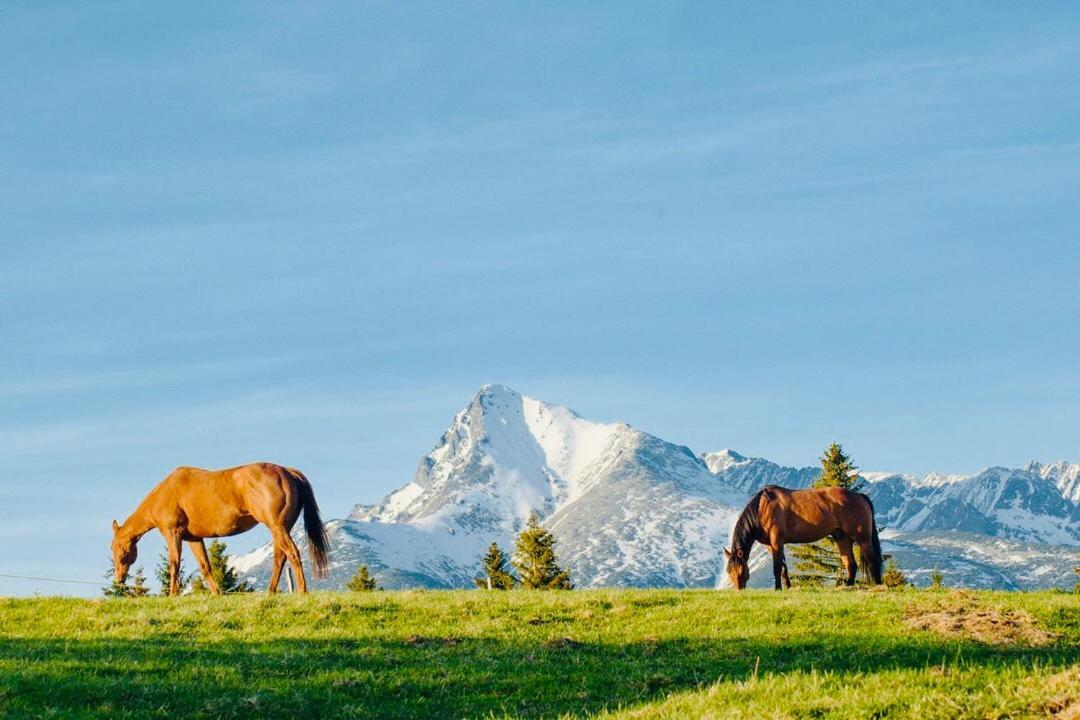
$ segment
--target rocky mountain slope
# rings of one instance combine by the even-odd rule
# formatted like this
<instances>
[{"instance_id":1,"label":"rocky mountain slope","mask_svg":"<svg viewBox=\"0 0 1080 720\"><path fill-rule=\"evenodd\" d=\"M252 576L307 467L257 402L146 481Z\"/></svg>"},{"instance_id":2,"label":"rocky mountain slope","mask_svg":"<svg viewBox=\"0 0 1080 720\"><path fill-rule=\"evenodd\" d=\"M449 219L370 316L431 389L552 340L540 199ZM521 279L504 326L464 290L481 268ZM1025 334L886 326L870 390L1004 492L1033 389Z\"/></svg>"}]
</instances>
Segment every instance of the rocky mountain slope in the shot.
<instances>
[{"instance_id":1,"label":"rocky mountain slope","mask_svg":"<svg viewBox=\"0 0 1080 720\"><path fill-rule=\"evenodd\" d=\"M664 586L715 587L724 585L721 558L735 518L753 492L767 483L804 488L818 475L815 467L791 468L726 450L702 455L620 423L596 423L564 407L548 404L495 384L482 388L420 463L414 479L376 505L357 505L348 519L327 523L333 548L331 576L316 585L342 587L360 563L367 564L386 587L471 587L484 549L494 540L508 550L530 513L536 511L557 538L559 555L579 586ZM985 587L1037 587L1067 584L1080 547L1080 465L1033 463L1022 469L990 468L970 477L930 475L924 478L868 472L868 493L874 501L887 552L893 552L914 581L926 582L932 568L944 570L949 584ZM245 574L263 583L269 573L270 548L265 546L233 562ZM758 557L752 584L772 582Z\"/></svg>"}]
</instances>

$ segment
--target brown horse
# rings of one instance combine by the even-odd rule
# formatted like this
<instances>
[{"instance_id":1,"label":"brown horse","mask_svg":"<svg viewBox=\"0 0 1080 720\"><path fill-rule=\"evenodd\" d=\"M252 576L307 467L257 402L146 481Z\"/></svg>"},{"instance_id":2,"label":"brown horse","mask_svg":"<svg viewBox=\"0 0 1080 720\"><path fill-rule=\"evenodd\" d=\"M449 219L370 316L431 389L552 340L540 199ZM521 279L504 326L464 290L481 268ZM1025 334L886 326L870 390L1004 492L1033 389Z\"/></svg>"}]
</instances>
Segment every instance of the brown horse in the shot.
<instances>
[{"instance_id":1,"label":"brown horse","mask_svg":"<svg viewBox=\"0 0 1080 720\"><path fill-rule=\"evenodd\" d=\"M220 589L213 577L203 538L237 535L261 523L270 529L274 546L274 564L268 592L276 592L285 560L289 561L298 575L298 592L306 592L307 585L298 549L289 533L302 511L312 559L318 576L324 576L328 565L328 541L310 483L300 471L269 463L255 463L223 470L212 471L187 467L177 468L152 490L122 525L114 520L112 547L116 582L122 583L137 556L136 542L150 529L157 528L165 538L170 566L170 595L178 595L181 542L187 541L198 562L204 580L213 594L220 594Z\"/></svg>"},{"instance_id":2,"label":"brown horse","mask_svg":"<svg viewBox=\"0 0 1080 720\"><path fill-rule=\"evenodd\" d=\"M737 590L745 588L749 576L748 559L753 542L760 542L771 550L776 591L791 587L783 547L789 543L812 543L829 536L835 541L847 576L846 584L850 586L855 580L857 568L852 546L857 544L863 561L874 584L881 584L882 556L872 503L867 495L838 487L792 490L777 486L766 486L754 495L736 522L733 534L733 550L725 549L728 576Z\"/></svg>"}]
</instances>

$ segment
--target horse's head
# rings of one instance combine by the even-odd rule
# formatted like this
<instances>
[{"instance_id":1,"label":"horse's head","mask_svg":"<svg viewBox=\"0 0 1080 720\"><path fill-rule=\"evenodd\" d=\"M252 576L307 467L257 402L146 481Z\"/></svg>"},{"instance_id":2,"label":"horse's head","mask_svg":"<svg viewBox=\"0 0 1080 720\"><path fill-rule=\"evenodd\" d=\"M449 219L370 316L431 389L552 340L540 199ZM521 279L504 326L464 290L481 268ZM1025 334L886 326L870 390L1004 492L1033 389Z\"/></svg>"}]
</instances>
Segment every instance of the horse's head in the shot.
<instances>
[{"instance_id":1,"label":"horse's head","mask_svg":"<svg viewBox=\"0 0 1080 720\"><path fill-rule=\"evenodd\" d=\"M727 561L726 570L731 582L736 589L741 590L745 588L749 577L749 570L743 550L737 547L733 552L725 547L724 551Z\"/></svg>"},{"instance_id":2,"label":"horse's head","mask_svg":"<svg viewBox=\"0 0 1080 720\"><path fill-rule=\"evenodd\" d=\"M123 532L121 526L114 520L112 524L113 532L113 538L111 546L115 571L114 578L115 582L120 583L124 582L131 566L137 558L137 538Z\"/></svg>"}]
</instances>

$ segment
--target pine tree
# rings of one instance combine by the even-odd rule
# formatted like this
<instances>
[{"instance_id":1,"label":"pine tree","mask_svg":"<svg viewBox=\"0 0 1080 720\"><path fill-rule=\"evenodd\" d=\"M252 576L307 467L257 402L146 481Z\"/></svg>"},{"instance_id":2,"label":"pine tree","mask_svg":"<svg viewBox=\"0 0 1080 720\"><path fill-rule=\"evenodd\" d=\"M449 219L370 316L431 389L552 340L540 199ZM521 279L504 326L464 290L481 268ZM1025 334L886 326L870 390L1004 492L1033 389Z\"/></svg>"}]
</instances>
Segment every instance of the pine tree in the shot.
<instances>
[{"instance_id":1,"label":"pine tree","mask_svg":"<svg viewBox=\"0 0 1080 720\"><path fill-rule=\"evenodd\" d=\"M361 564L357 572L347 585L347 588L352 591L361 592L373 591L379 589L376 579L370 575L367 565Z\"/></svg>"},{"instance_id":2,"label":"pine tree","mask_svg":"<svg viewBox=\"0 0 1080 720\"><path fill-rule=\"evenodd\" d=\"M237 593L252 592L254 588L248 582L239 580L235 571L228 563L227 547L225 543L215 538L208 549L209 560L213 577L222 593ZM208 593L209 589L201 575L191 580L192 591L196 593Z\"/></svg>"},{"instance_id":3,"label":"pine tree","mask_svg":"<svg viewBox=\"0 0 1080 720\"><path fill-rule=\"evenodd\" d=\"M1080 566L1077 566L1074 571L1078 577L1078 580L1075 586L1075 592L1080 593Z\"/></svg>"},{"instance_id":4,"label":"pine tree","mask_svg":"<svg viewBox=\"0 0 1080 720\"><path fill-rule=\"evenodd\" d=\"M483 558L484 575L475 579L478 588L491 590L508 590L513 588L517 580L508 572L506 556L494 541Z\"/></svg>"},{"instance_id":5,"label":"pine tree","mask_svg":"<svg viewBox=\"0 0 1080 720\"><path fill-rule=\"evenodd\" d=\"M885 586L891 588L898 588L906 586L908 583L906 577L900 569L895 559L889 558L885 564L885 571L882 577L882 581Z\"/></svg>"},{"instance_id":6,"label":"pine tree","mask_svg":"<svg viewBox=\"0 0 1080 720\"><path fill-rule=\"evenodd\" d=\"M144 597L149 595L150 591L146 584L146 578L143 571L143 567L139 566L134 573L132 585L130 588L130 595L133 597Z\"/></svg>"},{"instance_id":7,"label":"pine tree","mask_svg":"<svg viewBox=\"0 0 1080 720\"><path fill-rule=\"evenodd\" d=\"M513 564L518 571L521 584L528 589L573 589L568 573L560 568L557 562L554 550L555 540L552 534L540 525L539 519L535 513L530 515L526 528L519 535L516 542Z\"/></svg>"},{"instance_id":8,"label":"pine tree","mask_svg":"<svg viewBox=\"0 0 1080 720\"><path fill-rule=\"evenodd\" d=\"M931 586L930 584L931 589L940 590L944 588L943 578L943 574L938 568L934 568L930 576Z\"/></svg>"},{"instance_id":9,"label":"pine tree","mask_svg":"<svg viewBox=\"0 0 1080 720\"><path fill-rule=\"evenodd\" d=\"M154 575L160 587L160 595L165 596L169 595L170 579L170 573L169 560L167 552L163 552L159 557L159 561L154 570ZM183 557L181 557L178 573L178 586L181 593L191 580L191 575L185 572Z\"/></svg>"},{"instance_id":10,"label":"pine tree","mask_svg":"<svg viewBox=\"0 0 1080 720\"><path fill-rule=\"evenodd\" d=\"M840 585L845 581L845 572L834 542L828 537L817 543L793 546L791 552L796 561L792 580L796 585L807 586ZM850 456L844 453L841 445L834 442L824 452L821 458L822 472L812 486L816 488L827 487L841 487L857 492L861 491L865 485L857 472L858 468L853 463Z\"/></svg>"},{"instance_id":11,"label":"pine tree","mask_svg":"<svg viewBox=\"0 0 1080 720\"><path fill-rule=\"evenodd\" d=\"M826 449L821 458L822 474L814 483L813 487L840 487L848 489L854 492L861 492L865 487L865 482L858 475L858 469L852 461L850 456L844 453L841 445L834 442Z\"/></svg>"}]
</instances>

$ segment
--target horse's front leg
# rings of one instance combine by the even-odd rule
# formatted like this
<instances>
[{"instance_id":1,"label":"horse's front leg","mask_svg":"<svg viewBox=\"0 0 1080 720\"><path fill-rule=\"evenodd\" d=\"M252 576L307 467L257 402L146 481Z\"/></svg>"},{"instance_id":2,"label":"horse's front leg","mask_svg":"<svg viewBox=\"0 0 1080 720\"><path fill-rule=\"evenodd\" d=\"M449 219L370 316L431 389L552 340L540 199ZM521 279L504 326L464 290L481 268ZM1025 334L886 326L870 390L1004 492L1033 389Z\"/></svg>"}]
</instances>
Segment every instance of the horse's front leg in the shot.
<instances>
[{"instance_id":1,"label":"horse's front leg","mask_svg":"<svg viewBox=\"0 0 1080 720\"><path fill-rule=\"evenodd\" d=\"M180 587L180 570L182 547L182 537L183 531L179 528L174 528L164 534L168 553L170 577L169 584L169 596L178 596Z\"/></svg>"},{"instance_id":2,"label":"horse's front leg","mask_svg":"<svg viewBox=\"0 0 1080 720\"><path fill-rule=\"evenodd\" d=\"M774 587L775 590L782 590L782 577L786 578L785 560L784 556L783 545L778 544L770 547L773 559Z\"/></svg>"}]
</instances>

